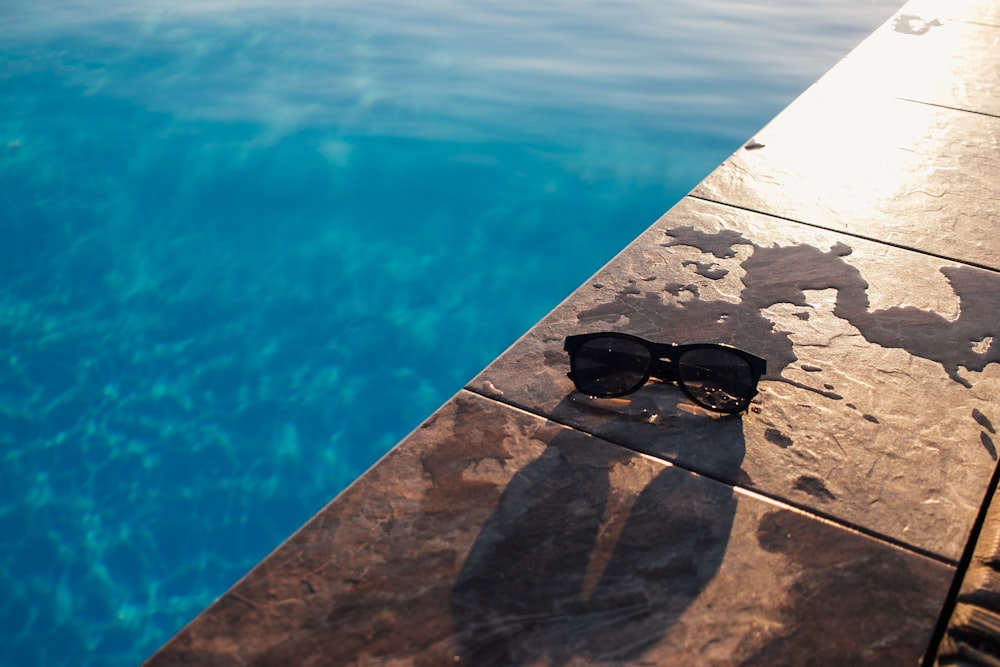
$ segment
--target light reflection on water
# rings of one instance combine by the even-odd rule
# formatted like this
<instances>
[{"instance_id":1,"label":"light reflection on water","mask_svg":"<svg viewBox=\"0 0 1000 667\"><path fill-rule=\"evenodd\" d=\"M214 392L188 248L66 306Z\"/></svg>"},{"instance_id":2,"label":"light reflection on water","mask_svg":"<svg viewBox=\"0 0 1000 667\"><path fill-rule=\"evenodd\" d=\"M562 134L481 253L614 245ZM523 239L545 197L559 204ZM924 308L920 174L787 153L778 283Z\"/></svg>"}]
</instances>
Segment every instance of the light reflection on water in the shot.
<instances>
[{"instance_id":1,"label":"light reflection on water","mask_svg":"<svg viewBox=\"0 0 1000 667\"><path fill-rule=\"evenodd\" d=\"M898 1L781 3L713 2L671 5L653 1L516 3L433 2L416 5L391 0L363 4L296 2L273 9L273 3L236 1L200 3L150 2L93 7L86 3L32 3L8 20L5 40L74 38L76 48L65 53L84 67L77 80L99 91L139 101L151 109L193 117L294 126L328 126L334 114L340 129L434 137L437 130L454 140L456 132L514 131L532 136L547 132L552 112L564 113L572 125L605 114L626 116L620 122L654 124L698 110L698 117L710 119L712 131L730 131L734 111L739 118L773 112L775 102L787 102L896 7ZM158 57L169 58L169 70L153 66L125 73L112 68Z\"/></svg>"},{"instance_id":2,"label":"light reflection on water","mask_svg":"<svg viewBox=\"0 0 1000 667\"><path fill-rule=\"evenodd\" d=\"M346 2L76 2L0 0L0 183L0 481L0 528L9 540L0 571L0 664L134 664L158 646L662 212L902 3L894 1L734 2Z\"/></svg>"}]
</instances>

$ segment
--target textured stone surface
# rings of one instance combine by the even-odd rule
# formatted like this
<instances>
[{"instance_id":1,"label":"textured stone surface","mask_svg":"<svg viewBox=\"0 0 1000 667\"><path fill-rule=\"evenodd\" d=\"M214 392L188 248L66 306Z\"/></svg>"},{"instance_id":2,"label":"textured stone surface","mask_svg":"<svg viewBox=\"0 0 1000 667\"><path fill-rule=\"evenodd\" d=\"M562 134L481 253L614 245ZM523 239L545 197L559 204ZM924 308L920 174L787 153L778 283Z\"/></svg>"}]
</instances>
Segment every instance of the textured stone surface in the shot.
<instances>
[{"instance_id":1,"label":"textured stone surface","mask_svg":"<svg viewBox=\"0 0 1000 667\"><path fill-rule=\"evenodd\" d=\"M738 151L693 191L698 196L1000 270L1000 247L991 241L1000 221L1000 115L1000 8L989 2L942 3L929 1L911 3L757 134L746 150Z\"/></svg>"},{"instance_id":2,"label":"textured stone surface","mask_svg":"<svg viewBox=\"0 0 1000 667\"><path fill-rule=\"evenodd\" d=\"M904 7L896 17L872 35L822 81L823 85L842 87L858 105L864 106L866 97L890 96L998 116L1000 111L1000 51L996 48L1000 35L1000 11L995 3L958 3L953 7L944 2L913 3ZM993 21L993 25L983 23L983 19Z\"/></svg>"},{"instance_id":3,"label":"textured stone surface","mask_svg":"<svg viewBox=\"0 0 1000 667\"><path fill-rule=\"evenodd\" d=\"M994 437L974 416L981 415L1000 423L995 398L1000 388L1000 274L946 261L691 198L683 201L471 383L470 388L716 478L748 487L954 561L959 558L997 459ZM622 399L591 399L574 392L562 343L566 334L602 330L625 331L663 342L723 341L768 358L769 367L751 411L741 418L715 418L696 409L673 385L653 383Z\"/></svg>"},{"instance_id":4,"label":"textured stone surface","mask_svg":"<svg viewBox=\"0 0 1000 667\"><path fill-rule=\"evenodd\" d=\"M150 661L149 666L186 665L578 665L617 663L669 665L913 665L926 648L952 568L680 469L465 392L454 399L337 501L329 506Z\"/></svg>"},{"instance_id":5,"label":"textured stone surface","mask_svg":"<svg viewBox=\"0 0 1000 667\"><path fill-rule=\"evenodd\" d=\"M1000 269L1000 246L993 241L1000 223L1000 118L883 97L867 99L823 82L808 91L754 137L760 148L738 150L693 191L696 196L977 264Z\"/></svg>"}]
</instances>

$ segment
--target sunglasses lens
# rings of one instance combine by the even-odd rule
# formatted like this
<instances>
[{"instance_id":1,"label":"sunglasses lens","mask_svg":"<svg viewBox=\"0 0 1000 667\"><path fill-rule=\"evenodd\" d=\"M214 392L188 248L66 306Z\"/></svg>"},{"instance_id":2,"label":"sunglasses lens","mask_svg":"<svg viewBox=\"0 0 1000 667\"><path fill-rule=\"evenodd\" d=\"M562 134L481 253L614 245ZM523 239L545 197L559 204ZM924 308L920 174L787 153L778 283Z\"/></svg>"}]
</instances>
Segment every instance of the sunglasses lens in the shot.
<instances>
[{"instance_id":1,"label":"sunglasses lens","mask_svg":"<svg viewBox=\"0 0 1000 667\"><path fill-rule=\"evenodd\" d=\"M683 354L678 362L678 380L701 406L720 412L740 412L746 409L756 392L751 366L748 361L739 355L726 349L712 348L696 348Z\"/></svg>"},{"instance_id":2,"label":"sunglasses lens","mask_svg":"<svg viewBox=\"0 0 1000 667\"><path fill-rule=\"evenodd\" d=\"M607 397L620 396L636 390L647 380L651 357L649 350L642 344L626 338L614 337L600 337L588 340L579 347L572 359L572 376L577 389L583 393L596 397Z\"/></svg>"}]
</instances>

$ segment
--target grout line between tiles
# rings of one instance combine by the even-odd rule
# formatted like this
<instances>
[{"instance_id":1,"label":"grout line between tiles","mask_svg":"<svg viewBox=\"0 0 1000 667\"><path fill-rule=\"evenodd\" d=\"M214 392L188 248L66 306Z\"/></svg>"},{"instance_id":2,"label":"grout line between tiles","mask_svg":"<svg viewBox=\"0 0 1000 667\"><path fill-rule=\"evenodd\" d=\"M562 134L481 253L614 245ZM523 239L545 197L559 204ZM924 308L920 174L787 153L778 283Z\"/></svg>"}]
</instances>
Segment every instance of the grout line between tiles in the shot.
<instances>
[{"instance_id":1,"label":"grout line between tiles","mask_svg":"<svg viewBox=\"0 0 1000 667\"><path fill-rule=\"evenodd\" d=\"M986 490L963 553L957 565L956 572L931 639L930 648L921 667L933 667L937 659L937 655L946 632L961 591L967 573L974 557L986 518L991 506L996 499L997 490L1000 485L1000 463L995 468L989 484Z\"/></svg>"},{"instance_id":2,"label":"grout line between tiles","mask_svg":"<svg viewBox=\"0 0 1000 667\"><path fill-rule=\"evenodd\" d=\"M991 266L973 261L960 259L896 243L875 237L854 233L785 216L779 215L774 213L693 194L687 194L690 198L748 212L755 213L809 227L843 235L934 258L966 265L1000 274L1000 268Z\"/></svg>"},{"instance_id":3,"label":"grout line between tiles","mask_svg":"<svg viewBox=\"0 0 1000 667\"><path fill-rule=\"evenodd\" d=\"M910 544L868 528L851 523L837 517L760 490L748 488L712 474L680 463L667 457L657 456L608 439L607 437L559 420L544 412L513 403L497 396L466 386L463 390L504 406L531 415L633 452L665 462L677 468L703 477L753 496L794 509L814 518L834 525L839 528L858 533L875 540L957 569L961 562L926 549Z\"/></svg>"},{"instance_id":4,"label":"grout line between tiles","mask_svg":"<svg viewBox=\"0 0 1000 667\"><path fill-rule=\"evenodd\" d=\"M995 119L1000 118L1000 115L992 113L948 105L903 97L896 97L897 100L905 102L912 103L944 109L965 113L969 113L984 116Z\"/></svg>"}]
</instances>

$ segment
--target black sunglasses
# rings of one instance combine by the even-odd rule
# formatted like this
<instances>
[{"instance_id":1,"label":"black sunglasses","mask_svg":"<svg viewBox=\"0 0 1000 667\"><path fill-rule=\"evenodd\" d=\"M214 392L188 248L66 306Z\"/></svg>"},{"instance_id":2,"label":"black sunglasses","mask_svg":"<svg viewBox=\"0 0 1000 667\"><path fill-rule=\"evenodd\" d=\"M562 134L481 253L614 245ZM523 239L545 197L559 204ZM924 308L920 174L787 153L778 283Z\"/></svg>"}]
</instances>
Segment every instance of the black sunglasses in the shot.
<instances>
[{"instance_id":1,"label":"black sunglasses","mask_svg":"<svg viewBox=\"0 0 1000 667\"><path fill-rule=\"evenodd\" d=\"M757 383L766 370L766 360L742 350L723 344L702 343L690 344L655 343L625 333L607 332L573 335L566 338L564 348L570 355L571 371L568 375L579 391L593 397L607 398L622 396L636 391L652 377L675 383L692 400L703 408L724 413L738 413L747 409L751 400L757 393Z\"/></svg>"}]
</instances>

